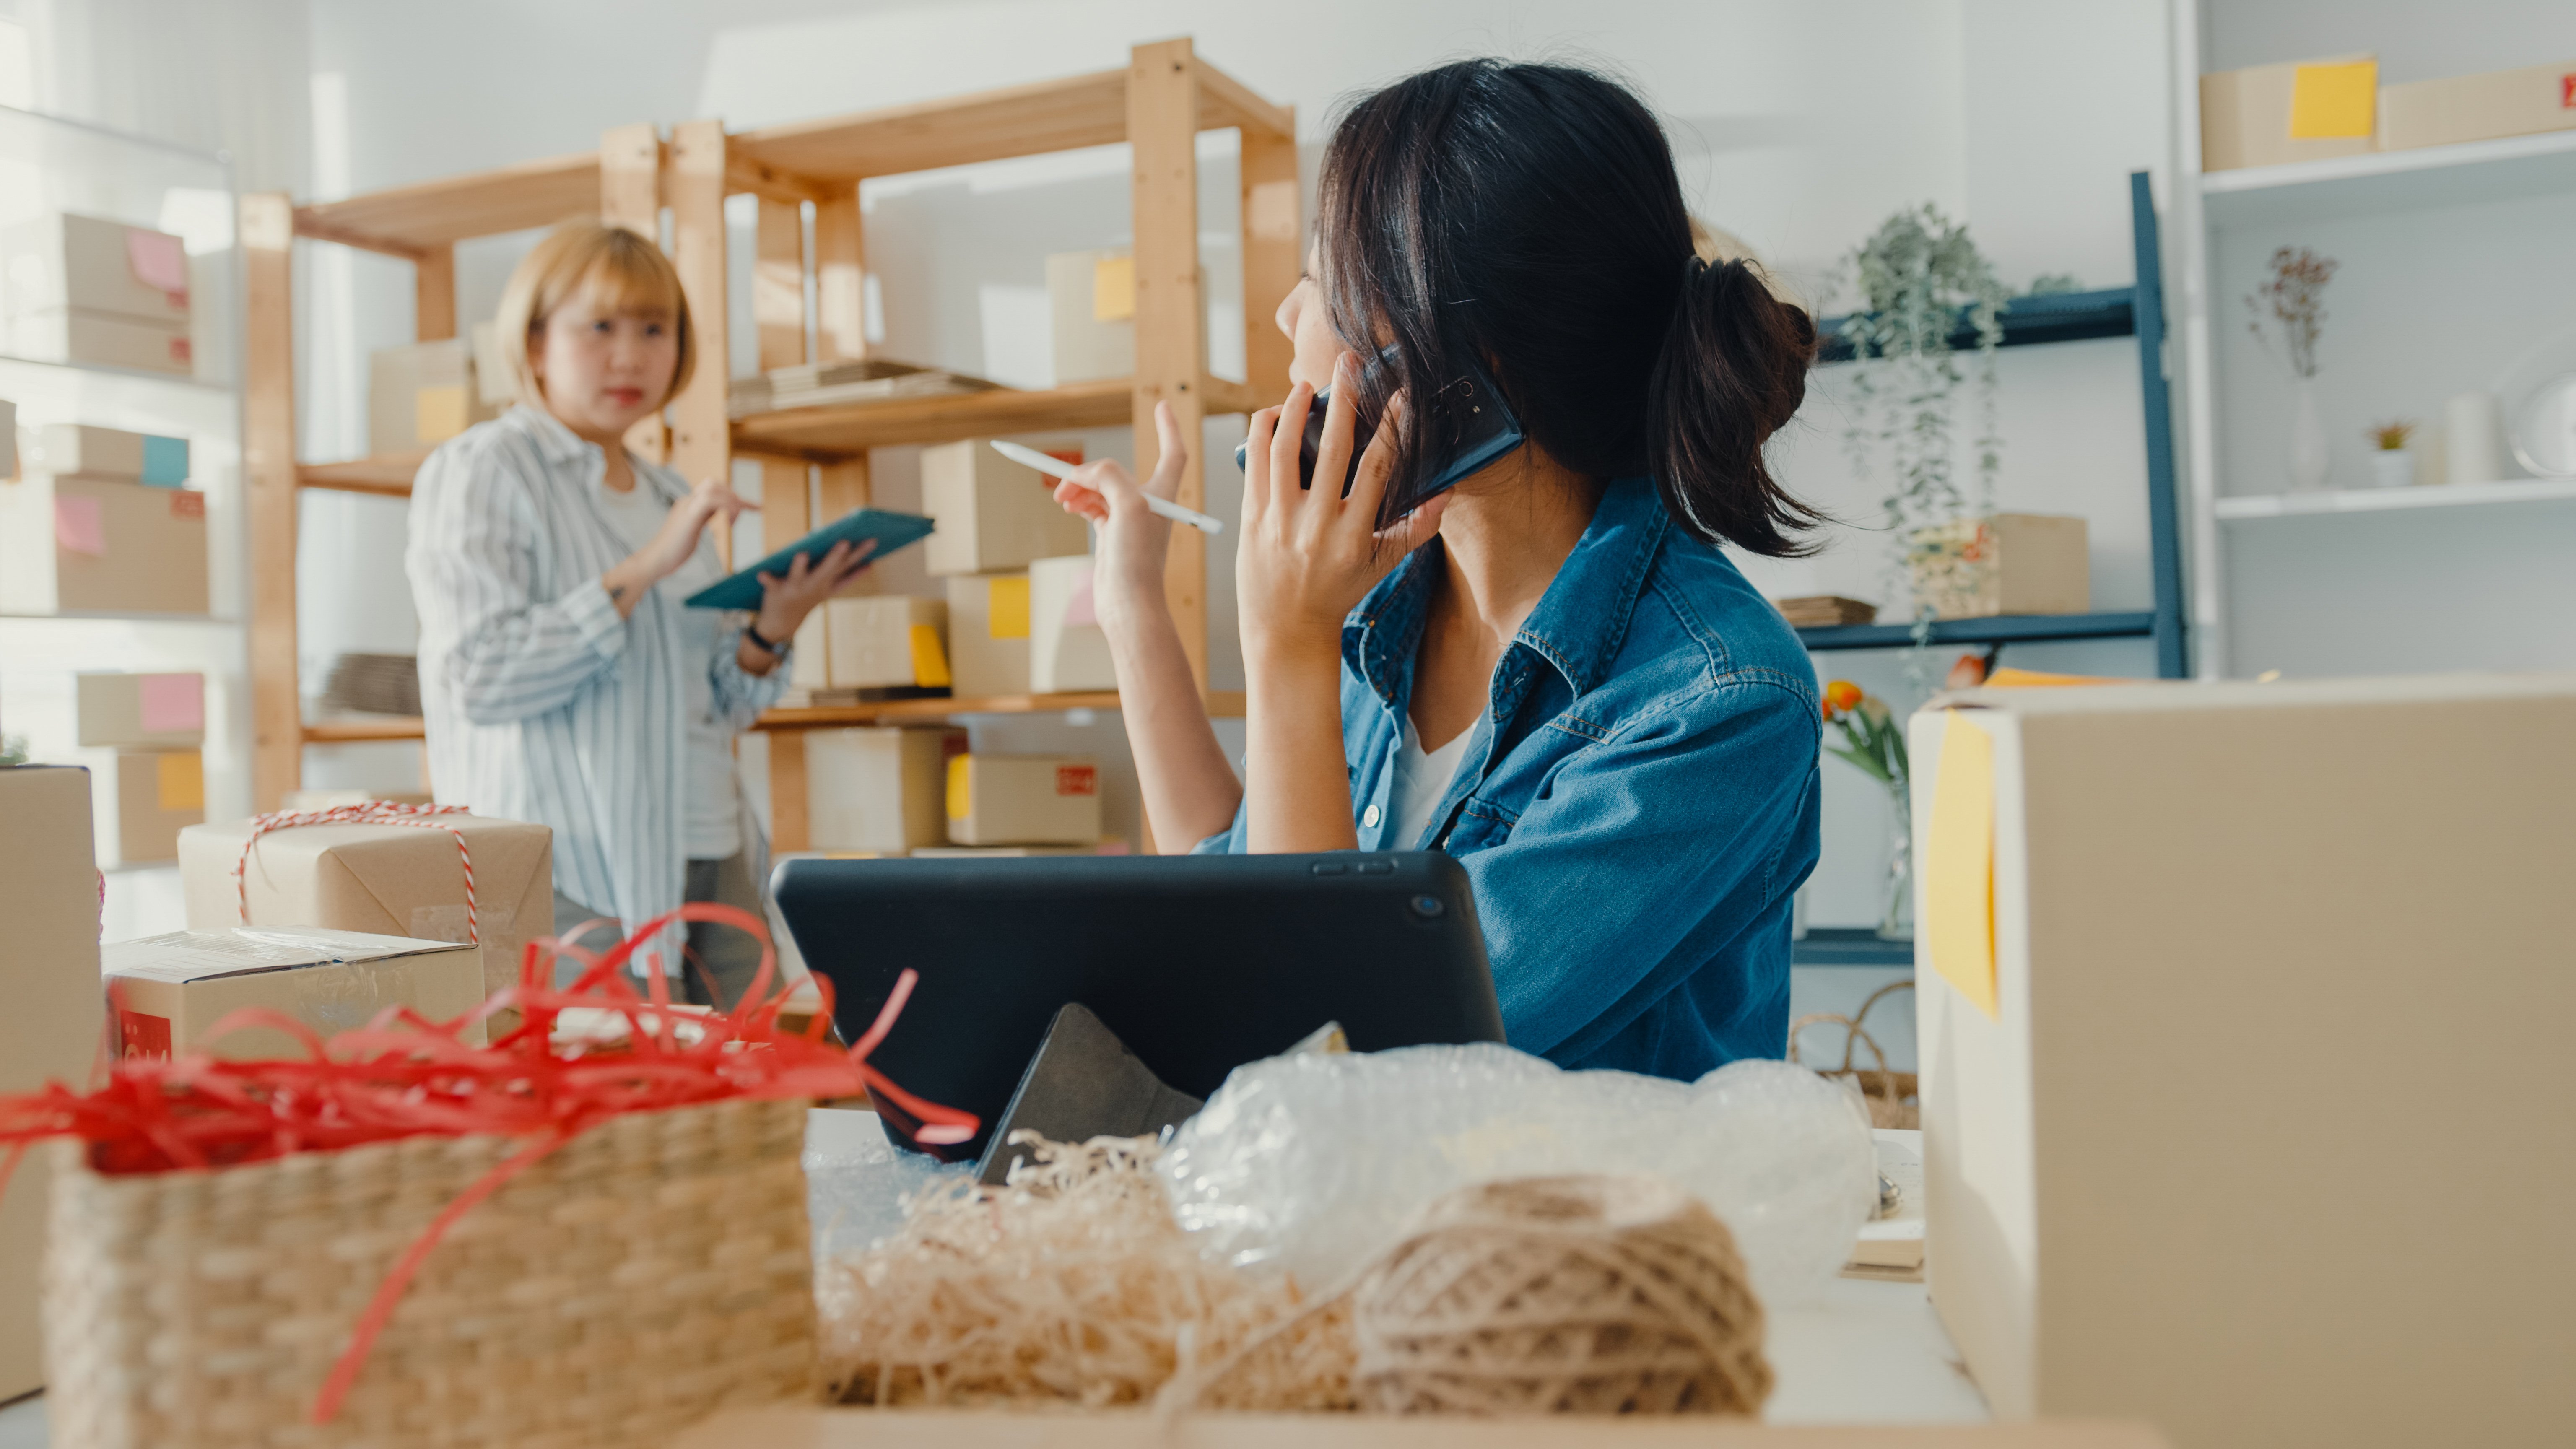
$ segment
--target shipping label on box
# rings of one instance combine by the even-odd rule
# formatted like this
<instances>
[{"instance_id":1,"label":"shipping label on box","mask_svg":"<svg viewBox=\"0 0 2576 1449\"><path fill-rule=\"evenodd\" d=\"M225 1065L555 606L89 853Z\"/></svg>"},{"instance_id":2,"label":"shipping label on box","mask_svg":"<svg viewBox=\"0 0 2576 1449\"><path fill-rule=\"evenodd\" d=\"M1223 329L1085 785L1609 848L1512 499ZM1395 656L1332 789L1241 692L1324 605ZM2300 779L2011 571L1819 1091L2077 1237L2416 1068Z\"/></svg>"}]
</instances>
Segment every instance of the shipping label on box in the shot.
<instances>
[{"instance_id":1,"label":"shipping label on box","mask_svg":"<svg viewBox=\"0 0 2576 1449\"><path fill-rule=\"evenodd\" d=\"M1909 539L1908 564L1917 605L1930 607L1941 620L2012 615L2085 613L2090 607L2087 525L2083 518L2024 514L1999 514L1918 529Z\"/></svg>"},{"instance_id":2,"label":"shipping label on box","mask_svg":"<svg viewBox=\"0 0 2576 1449\"><path fill-rule=\"evenodd\" d=\"M471 348L465 339L450 338L379 350L370 355L369 448L372 454L394 454L434 446L500 414L503 406L485 400L479 390Z\"/></svg>"},{"instance_id":3,"label":"shipping label on box","mask_svg":"<svg viewBox=\"0 0 2576 1449\"><path fill-rule=\"evenodd\" d=\"M978 438L923 449L921 459L923 511L934 520L935 530L924 542L924 568L935 577L1016 571L1039 558L1085 551L1089 545L1088 524L1053 500L1055 480L1002 456ZM1058 439L1031 443L1038 451L1071 462L1083 461L1079 440Z\"/></svg>"},{"instance_id":4,"label":"shipping label on box","mask_svg":"<svg viewBox=\"0 0 2576 1449\"><path fill-rule=\"evenodd\" d=\"M1030 644L1032 629L1031 585L1027 572L948 578L949 662L958 698L985 698L1026 694L1031 691Z\"/></svg>"},{"instance_id":5,"label":"shipping label on box","mask_svg":"<svg viewBox=\"0 0 2576 1449\"><path fill-rule=\"evenodd\" d=\"M0 913L9 942L0 961L0 1094L34 1093L50 1081L85 1089L101 1043L102 1005L99 971L100 895L93 850L90 780L79 768L24 766L0 769ZM37 1304L48 1195L47 1153L25 1156L0 1205L0 1397L30 1393L42 1385Z\"/></svg>"},{"instance_id":6,"label":"shipping label on box","mask_svg":"<svg viewBox=\"0 0 2576 1449\"><path fill-rule=\"evenodd\" d=\"M945 799L949 843L970 846L1068 844L1095 845L1101 837L1100 771L1093 757L1065 755L1004 755L967 753L949 760Z\"/></svg>"},{"instance_id":7,"label":"shipping label on box","mask_svg":"<svg viewBox=\"0 0 2576 1449\"><path fill-rule=\"evenodd\" d=\"M234 928L180 932L104 946L101 958L121 1053L130 1057L159 1057L202 1048L231 1061L294 1058L308 1054L292 1033L258 1026L206 1041L208 1030L231 1011L256 1007L281 1011L324 1037L366 1026L389 1007L407 1007L427 1019L444 1022L468 1015L484 1001L482 965L472 947L454 943L311 927ZM464 1032L470 1045L485 1043L481 1022Z\"/></svg>"},{"instance_id":8,"label":"shipping label on box","mask_svg":"<svg viewBox=\"0 0 2576 1449\"><path fill-rule=\"evenodd\" d=\"M2377 150L2375 118L2376 60L2371 55L2352 55L2321 60L2261 66L2201 76L2202 169L2207 172L2362 154Z\"/></svg>"},{"instance_id":9,"label":"shipping label on box","mask_svg":"<svg viewBox=\"0 0 2576 1449\"><path fill-rule=\"evenodd\" d=\"M60 212L25 222L0 233L0 310L12 315L74 308L180 326L184 333L191 311L189 260L180 237L109 220Z\"/></svg>"},{"instance_id":10,"label":"shipping label on box","mask_svg":"<svg viewBox=\"0 0 2576 1449\"><path fill-rule=\"evenodd\" d=\"M2443 78L2391 86L2380 91L2381 147L2391 150L2451 144L2576 128L2576 61L2475 75Z\"/></svg>"},{"instance_id":11,"label":"shipping label on box","mask_svg":"<svg viewBox=\"0 0 2576 1449\"><path fill-rule=\"evenodd\" d=\"M77 365L134 369L190 377L195 373L195 350L188 322L168 323L98 311L59 308L0 317L0 350L27 359Z\"/></svg>"},{"instance_id":12,"label":"shipping label on box","mask_svg":"<svg viewBox=\"0 0 2576 1449\"><path fill-rule=\"evenodd\" d=\"M0 484L0 613L50 615L73 612L205 614L209 607L205 495L193 491L147 488L128 481L33 474L19 481Z\"/></svg>"},{"instance_id":13,"label":"shipping label on box","mask_svg":"<svg viewBox=\"0 0 2576 1449\"><path fill-rule=\"evenodd\" d=\"M467 944L479 928L483 995L517 983L526 941L553 933L551 831L547 826L462 814L422 816L421 825L345 824L302 826L264 832L253 843L250 821L229 821L186 829L177 842L190 929L310 927ZM469 917L466 871L471 864L472 910Z\"/></svg>"},{"instance_id":14,"label":"shipping label on box","mask_svg":"<svg viewBox=\"0 0 2576 1449\"><path fill-rule=\"evenodd\" d=\"M1118 685L1105 633L1098 623L1094 592L1094 564L1089 555L1036 560L1030 567L1031 631L1029 650L1030 687L1036 694L1114 690Z\"/></svg>"},{"instance_id":15,"label":"shipping label on box","mask_svg":"<svg viewBox=\"0 0 2576 1449\"><path fill-rule=\"evenodd\" d=\"M810 844L818 850L900 854L916 846L939 843L947 838L945 807L948 761L965 753L969 736L958 729L877 727L804 732Z\"/></svg>"},{"instance_id":16,"label":"shipping label on box","mask_svg":"<svg viewBox=\"0 0 2576 1449\"><path fill-rule=\"evenodd\" d=\"M952 681L946 645L947 606L945 600L903 595L833 597L808 618L824 617L820 641L824 664L822 684L805 686L839 689L947 687ZM798 653L809 637L800 626ZM804 677L790 676L801 684Z\"/></svg>"}]
</instances>

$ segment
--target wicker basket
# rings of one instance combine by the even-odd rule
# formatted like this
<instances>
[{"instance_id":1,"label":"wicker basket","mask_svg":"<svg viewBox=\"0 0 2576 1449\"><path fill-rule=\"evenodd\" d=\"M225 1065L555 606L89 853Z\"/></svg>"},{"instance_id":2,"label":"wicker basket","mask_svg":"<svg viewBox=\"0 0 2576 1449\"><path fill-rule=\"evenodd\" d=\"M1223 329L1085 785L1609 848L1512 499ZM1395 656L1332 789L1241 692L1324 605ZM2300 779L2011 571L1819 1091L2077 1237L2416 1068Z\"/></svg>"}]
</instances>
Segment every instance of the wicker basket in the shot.
<instances>
[{"instance_id":1,"label":"wicker basket","mask_svg":"<svg viewBox=\"0 0 2576 1449\"><path fill-rule=\"evenodd\" d=\"M333 1423L306 1422L317 1392L390 1265L457 1193L524 1144L501 1137L419 1138L216 1170L105 1177L90 1170L77 1144L57 1144L45 1293L49 1416L56 1449L281 1449L285 1446L508 1446L529 1449L650 1442L718 1406L812 1396L816 1373L809 1230L801 1156L806 1104L753 1100L623 1116L579 1137L462 1216L425 1260Z\"/></svg>"},{"instance_id":2,"label":"wicker basket","mask_svg":"<svg viewBox=\"0 0 2576 1449\"><path fill-rule=\"evenodd\" d=\"M1816 1024L1840 1024L1847 1029L1844 1055L1839 1068L1817 1068L1818 1075L1854 1084L1861 1093L1874 1128L1919 1129L1920 1115L1917 1073L1890 1071L1884 1050L1862 1025L1880 1000L1897 991L1913 991L1915 982L1901 979L1878 988L1851 1017L1832 1013L1816 1013L1798 1018L1789 1029L1787 1060L1793 1064L1801 1063L1797 1036L1804 1027ZM1865 1043L1877 1060L1877 1068L1862 1070L1855 1065L1854 1052Z\"/></svg>"}]
</instances>

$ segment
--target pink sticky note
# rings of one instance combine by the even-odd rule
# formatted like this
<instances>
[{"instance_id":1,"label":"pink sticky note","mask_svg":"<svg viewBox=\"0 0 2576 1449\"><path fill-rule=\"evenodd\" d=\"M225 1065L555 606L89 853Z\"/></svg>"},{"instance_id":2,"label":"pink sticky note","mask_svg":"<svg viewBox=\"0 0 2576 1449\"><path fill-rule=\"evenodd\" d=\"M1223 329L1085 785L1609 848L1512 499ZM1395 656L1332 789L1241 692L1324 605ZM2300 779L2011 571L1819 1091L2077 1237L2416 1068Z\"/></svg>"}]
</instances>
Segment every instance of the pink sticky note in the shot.
<instances>
[{"instance_id":1,"label":"pink sticky note","mask_svg":"<svg viewBox=\"0 0 2576 1449\"><path fill-rule=\"evenodd\" d=\"M189 288L187 260L182 240L172 235L131 228L126 233L129 266L135 277L146 285L170 294L175 304L185 305Z\"/></svg>"},{"instance_id":2,"label":"pink sticky note","mask_svg":"<svg viewBox=\"0 0 2576 1449\"><path fill-rule=\"evenodd\" d=\"M1087 571L1076 580L1069 599L1065 619L1067 626L1097 624L1092 573Z\"/></svg>"},{"instance_id":3,"label":"pink sticky note","mask_svg":"<svg viewBox=\"0 0 2576 1449\"><path fill-rule=\"evenodd\" d=\"M103 556L106 551L101 500L88 497L57 497L54 501L55 541L65 551L92 556Z\"/></svg>"},{"instance_id":4,"label":"pink sticky note","mask_svg":"<svg viewBox=\"0 0 2576 1449\"><path fill-rule=\"evenodd\" d=\"M203 676L194 673L146 674L139 682L139 707L141 728L148 733L203 730L204 721Z\"/></svg>"}]
</instances>

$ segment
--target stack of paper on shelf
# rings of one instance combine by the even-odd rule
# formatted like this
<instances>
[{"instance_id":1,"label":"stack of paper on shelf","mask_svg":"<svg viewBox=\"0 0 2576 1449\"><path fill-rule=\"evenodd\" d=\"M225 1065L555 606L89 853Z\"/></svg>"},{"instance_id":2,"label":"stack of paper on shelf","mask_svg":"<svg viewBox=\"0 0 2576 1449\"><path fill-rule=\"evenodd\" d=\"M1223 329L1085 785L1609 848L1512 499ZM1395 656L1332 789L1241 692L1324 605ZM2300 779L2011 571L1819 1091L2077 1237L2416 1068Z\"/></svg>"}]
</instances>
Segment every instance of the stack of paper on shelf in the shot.
<instances>
[{"instance_id":1,"label":"stack of paper on shelf","mask_svg":"<svg viewBox=\"0 0 2576 1449\"><path fill-rule=\"evenodd\" d=\"M1773 601L1775 606L1793 627L1833 627L1869 624L1875 621L1877 606L1867 602L1840 596L1827 595L1786 598Z\"/></svg>"},{"instance_id":2,"label":"stack of paper on shelf","mask_svg":"<svg viewBox=\"0 0 2576 1449\"><path fill-rule=\"evenodd\" d=\"M996 390L999 385L978 377L881 359L866 359L795 365L736 380L728 387L728 413L734 418L783 409L928 397Z\"/></svg>"},{"instance_id":3,"label":"stack of paper on shelf","mask_svg":"<svg viewBox=\"0 0 2576 1449\"><path fill-rule=\"evenodd\" d=\"M191 375L194 370L189 260L181 237L100 218L51 212L0 232L0 352L45 361Z\"/></svg>"}]
</instances>

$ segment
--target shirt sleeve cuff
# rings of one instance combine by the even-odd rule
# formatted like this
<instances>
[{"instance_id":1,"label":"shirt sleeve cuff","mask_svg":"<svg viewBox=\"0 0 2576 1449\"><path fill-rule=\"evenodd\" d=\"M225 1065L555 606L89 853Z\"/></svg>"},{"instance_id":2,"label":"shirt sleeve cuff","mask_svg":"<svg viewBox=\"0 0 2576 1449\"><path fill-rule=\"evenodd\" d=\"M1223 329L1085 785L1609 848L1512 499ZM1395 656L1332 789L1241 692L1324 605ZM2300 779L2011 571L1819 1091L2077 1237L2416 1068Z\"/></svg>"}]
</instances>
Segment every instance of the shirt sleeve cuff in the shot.
<instances>
[{"instance_id":1,"label":"shirt sleeve cuff","mask_svg":"<svg viewBox=\"0 0 2576 1449\"><path fill-rule=\"evenodd\" d=\"M627 641L626 619L621 616L604 583L593 577L557 601L565 615L585 642L603 659L614 659L622 653Z\"/></svg>"}]
</instances>

